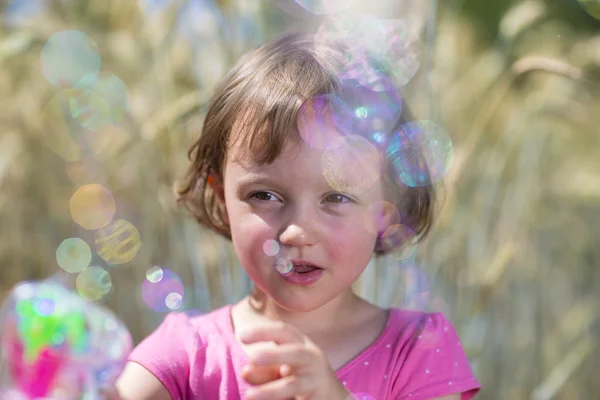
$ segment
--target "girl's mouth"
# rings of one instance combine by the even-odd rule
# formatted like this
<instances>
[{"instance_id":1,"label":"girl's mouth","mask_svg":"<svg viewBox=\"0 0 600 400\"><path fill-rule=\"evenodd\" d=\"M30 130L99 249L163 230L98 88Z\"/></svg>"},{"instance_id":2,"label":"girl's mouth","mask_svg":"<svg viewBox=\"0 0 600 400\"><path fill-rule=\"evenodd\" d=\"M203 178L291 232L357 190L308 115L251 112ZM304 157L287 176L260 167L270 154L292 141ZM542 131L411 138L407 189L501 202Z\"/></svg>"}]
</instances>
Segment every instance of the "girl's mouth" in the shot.
<instances>
[{"instance_id":1,"label":"girl's mouth","mask_svg":"<svg viewBox=\"0 0 600 400\"><path fill-rule=\"evenodd\" d=\"M309 273L316 270L321 269L321 268L308 264L294 264L293 267L293 272L299 273L302 274Z\"/></svg>"}]
</instances>

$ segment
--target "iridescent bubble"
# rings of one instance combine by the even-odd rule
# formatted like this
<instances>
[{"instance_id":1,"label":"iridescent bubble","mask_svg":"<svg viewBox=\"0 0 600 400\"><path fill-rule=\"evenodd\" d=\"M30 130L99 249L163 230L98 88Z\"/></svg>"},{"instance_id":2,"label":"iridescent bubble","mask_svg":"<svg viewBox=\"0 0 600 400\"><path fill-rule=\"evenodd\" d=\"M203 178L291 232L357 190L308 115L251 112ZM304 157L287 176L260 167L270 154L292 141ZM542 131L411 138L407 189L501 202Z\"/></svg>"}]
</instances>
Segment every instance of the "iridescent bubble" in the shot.
<instances>
[{"instance_id":1,"label":"iridescent bubble","mask_svg":"<svg viewBox=\"0 0 600 400\"><path fill-rule=\"evenodd\" d=\"M594 17L598 19L600 19L600 1L598 0L578 0L580 4L585 10L587 13Z\"/></svg>"},{"instance_id":2,"label":"iridescent bubble","mask_svg":"<svg viewBox=\"0 0 600 400\"><path fill-rule=\"evenodd\" d=\"M146 279L152 283L157 283L161 281L164 275L163 276L163 271L161 267L157 266L152 267L146 271Z\"/></svg>"},{"instance_id":3,"label":"iridescent bubble","mask_svg":"<svg viewBox=\"0 0 600 400\"><path fill-rule=\"evenodd\" d=\"M100 125L102 121L106 120L117 124L123 121L130 107L129 100L129 95L127 87L120 78L109 72L101 71L92 83L85 85L77 85L86 91L84 93L92 93L103 101L107 111L105 115L103 108L101 114L97 114L101 107L92 108L91 111L96 111L97 115L93 115L96 119L96 125Z\"/></svg>"},{"instance_id":4,"label":"iridescent bubble","mask_svg":"<svg viewBox=\"0 0 600 400\"><path fill-rule=\"evenodd\" d=\"M378 201L369 205L365 214L365 227L367 231L373 234L382 235L387 231L389 227L400 223L400 215L396 206L390 202L386 201Z\"/></svg>"},{"instance_id":5,"label":"iridescent bubble","mask_svg":"<svg viewBox=\"0 0 600 400\"><path fill-rule=\"evenodd\" d=\"M352 134L362 136L366 138L372 138L375 134L383 132L392 132L400 119L402 112L402 98L398 90L382 91L377 92L361 86L343 85L339 93L339 98L345 112L340 111L334 114L334 120L337 128L344 132L352 131Z\"/></svg>"},{"instance_id":6,"label":"iridescent bubble","mask_svg":"<svg viewBox=\"0 0 600 400\"><path fill-rule=\"evenodd\" d=\"M167 312L171 310L180 308L184 298L185 290L182 280L176 273L166 268L162 268L163 278L157 282L152 282L146 279L142 284L142 298L145 304L153 310L157 312Z\"/></svg>"},{"instance_id":7,"label":"iridescent bubble","mask_svg":"<svg viewBox=\"0 0 600 400\"><path fill-rule=\"evenodd\" d=\"M70 273L79 273L89 266L92 259L92 253L88 244L80 238L70 238L64 240L58 247L56 251L56 256L57 262L61 268Z\"/></svg>"},{"instance_id":8,"label":"iridescent bubble","mask_svg":"<svg viewBox=\"0 0 600 400\"><path fill-rule=\"evenodd\" d=\"M380 249L387 252L392 252L392 257L396 259L404 259L409 256L409 251L415 252L414 251L416 235L412 229L406 225L402 224L391 224L380 237ZM412 250L408 250L412 247ZM400 256L404 255L404 258Z\"/></svg>"},{"instance_id":9,"label":"iridescent bubble","mask_svg":"<svg viewBox=\"0 0 600 400\"><path fill-rule=\"evenodd\" d=\"M386 152L389 159L392 164L397 177L403 184L412 187L426 186L440 182L446 175L451 165L453 157L453 147L449 136L443 128L430 121L414 121L405 124L389 138Z\"/></svg>"},{"instance_id":10,"label":"iridescent bubble","mask_svg":"<svg viewBox=\"0 0 600 400\"><path fill-rule=\"evenodd\" d=\"M76 287L79 294L86 299L92 301L97 301L101 300L111 291L112 283L109 273L101 267L97 266L90 266L81 272L76 279Z\"/></svg>"},{"instance_id":11,"label":"iridescent bubble","mask_svg":"<svg viewBox=\"0 0 600 400\"><path fill-rule=\"evenodd\" d=\"M107 225L112 219L116 211L116 204L111 192L99 184L90 184L79 187L70 200L70 212L74 221L84 228L90 230L99 229Z\"/></svg>"},{"instance_id":12,"label":"iridescent bubble","mask_svg":"<svg viewBox=\"0 0 600 400\"><path fill-rule=\"evenodd\" d=\"M424 310L429 302L430 294L430 282L428 276L424 271L413 264L409 263L404 263L400 266L403 285L403 297L402 306L407 309L416 310Z\"/></svg>"},{"instance_id":13,"label":"iridescent bubble","mask_svg":"<svg viewBox=\"0 0 600 400\"><path fill-rule=\"evenodd\" d=\"M101 130L112 123L111 111L107 102L96 93L88 89L72 90L73 95L70 97L69 102L71 116L79 122L85 129L95 132Z\"/></svg>"},{"instance_id":14,"label":"iridescent bubble","mask_svg":"<svg viewBox=\"0 0 600 400\"><path fill-rule=\"evenodd\" d=\"M376 62L383 66L382 69L386 74L390 76L397 86L404 86L414 77L420 66L421 54L421 43L415 38L410 38L407 33L407 29L406 24L402 21L395 21L395 25L390 28L390 37L385 43L383 47L383 51L379 54Z\"/></svg>"},{"instance_id":15,"label":"iridescent bubble","mask_svg":"<svg viewBox=\"0 0 600 400\"><path fill-rule=\"evenodd\" d=\"M274 256L278 254L280 249L280 247L279 243L275 240L269 239L263 244L263 250L266 255L270 256Z\"/></svg>"},{"instance_id":16,"label":"iridescent bubble","mask_svg":"<svg viewBox=\"0 0 600 400\"><path fill-rule=\"evenodd\" d=\"M54 152L66 160L71 162L98 155L110 142L111 137L106 137L88 128L106 128L110 126L99 121L106 121L106 117L110 115L108 109L102 100L95 94L84 96L85 89L69 89L61 91L52 97L42 111L40 130L44 143ZM86 100L90 111L80 112Z\"/></svg>"},{"instance_id":17,"label":"iridescent bubble","mask_svg":"<svg viewBox=\"0 0 600 400\"><path fill-rule=\"evenodd\" d=\"M55 86L66 87L73 87L78 84L92 81L96 76L100 70L101 60L97 47L93 40L84 33L76 30L70 30L56 33L50 38L42 50L40 57L42 72L46 79Z\"/></svg>"},{"instance_id":18,"label":"iridescent bubble","mask_svg":"<svg viewBox=\"0 0 600 400\"><path fill-rule=\"evenodd\" d=\"M183 299L182 295L178 293L171 293L169 294L168 294L165 300L165 305L171 310L176 310L180 308L182 303Z\"/></svg>"},{"instance_id":19,"label":"iridescent bubble","mask_svg":"<svg viewBox=\"0 0 600 400\"><path fill-rule=\"evenodd\" d=\"M353 193L361 193L372 188L379 178L381 169L381 160L378 151L368 140L356 135L352 135L340 139L323 153L321 166L323 175L334 190Z\"/></svg>"},{"instance_id":20,"label":"iridescent bubble","mask_svg":"<svg viewBox=\"0 0 600 400\"><path fill-rule=\"evenodd\" d=\"M285 274L289 274L293 269L293 264L290 259L286 258L280 258L276 263L276 268L278 272L285 275Z\"/></svg>"},{"instance_id":21,"label":"iridescent bubble","mask_svg":"<svg viewBox=\"0 0 600 400\"><path fill-rule=\"evenodd\" d=\"M329 94L316 96L304 103L300 110L298 120L298 133L308 146L318 149L325 149L329 147L337 140L343 137L343 133L350 132L351 124L351 120L347 118L344 104L334 95Z\"/></svg>"},{"instance_id":22,"label":"iridescent bubble","mask_svg":"<svg viewBox=\"0 0 600 400\"><path fill-rule=\"evenodd\" d=\"M321 15L339 13L349 9L353 4L355 0L295 0L298 4L307 10L317 15Z\"/></svg>"},{"instance_id":23,"label":"iridescent bubble","mask_svg":"<svg viewBox=\"0 0 600 400\"><path fill-rule=\"evenodd\" d=\"M128 221L122 219L118 219L113 221L103 228L96 232L95 245L98 255L109 264L123 264L132 260L137 254L141 247L140 235L137 229Z\"/></svg>"},{"instance_id":24,"label":"iridescent bubble","mask_svg":"<svg viewBox=\"0 0 600 400\"><path fill-rule=\"evenodd\" d=\"M410 81L416 73L420 65L421 53L421 46L417 38L410 35L405 22L401 20L378 19L371 15L341 15L327 17L319 28L316 35L316 51L320 54L326 54L329 58L333 58L341 68L339 78L343 80L352 80L364 87L374 91L386 91L393 90L404 85Z\"/></svg>"}]
</instances>

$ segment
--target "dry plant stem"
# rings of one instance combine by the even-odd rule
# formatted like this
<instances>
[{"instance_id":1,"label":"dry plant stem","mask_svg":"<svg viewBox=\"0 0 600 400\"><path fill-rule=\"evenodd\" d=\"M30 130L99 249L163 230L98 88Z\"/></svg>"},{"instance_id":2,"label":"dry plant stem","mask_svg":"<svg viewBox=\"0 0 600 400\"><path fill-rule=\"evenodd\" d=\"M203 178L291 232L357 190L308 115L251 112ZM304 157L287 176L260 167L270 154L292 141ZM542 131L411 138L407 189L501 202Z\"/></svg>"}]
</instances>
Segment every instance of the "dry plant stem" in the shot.
<instances>
[{"instance_id":1,"label":"dry plant stem","mask_svg":"<svg viewBox=\"0 0 600 400\"><path fill-rule=\"evenodd\" d=\"M460 152L455 159L455 163L448 176L449 189L448 194L448 203L450 203L455 193L456 183L460 178L464 169L473 153L473 151L483 136L484 129L491 119L494 113L517 78L526 73L533 71L543 71L564 76L573 79L579 79L583 76L581 70L563 61L541 56L524 57L514 62L510 69L503 75L492 89L491 99L485 103L479 114L476 117Z\"/></svg>"}]
</instances>

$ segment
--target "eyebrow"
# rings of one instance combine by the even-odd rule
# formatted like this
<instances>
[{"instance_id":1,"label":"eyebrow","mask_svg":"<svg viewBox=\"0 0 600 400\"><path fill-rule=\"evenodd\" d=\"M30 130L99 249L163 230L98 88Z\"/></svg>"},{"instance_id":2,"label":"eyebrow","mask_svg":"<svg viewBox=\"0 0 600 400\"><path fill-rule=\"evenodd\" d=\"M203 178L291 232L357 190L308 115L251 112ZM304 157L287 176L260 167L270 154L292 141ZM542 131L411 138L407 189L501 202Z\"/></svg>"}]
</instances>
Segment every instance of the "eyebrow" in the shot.
<instances>
[{"instance_id":1,"label":"eyebrow","mask_svg":"<svg viewBox=\"0 0 600 400\"><path fill-rule=\"evenodd\" d=\"M246 175L236 181L236 186L239 190L248 186L262 184L273 186L281 186L278 182L263 174L258 174L253 173Z\"/></svg>"}]
</instances>

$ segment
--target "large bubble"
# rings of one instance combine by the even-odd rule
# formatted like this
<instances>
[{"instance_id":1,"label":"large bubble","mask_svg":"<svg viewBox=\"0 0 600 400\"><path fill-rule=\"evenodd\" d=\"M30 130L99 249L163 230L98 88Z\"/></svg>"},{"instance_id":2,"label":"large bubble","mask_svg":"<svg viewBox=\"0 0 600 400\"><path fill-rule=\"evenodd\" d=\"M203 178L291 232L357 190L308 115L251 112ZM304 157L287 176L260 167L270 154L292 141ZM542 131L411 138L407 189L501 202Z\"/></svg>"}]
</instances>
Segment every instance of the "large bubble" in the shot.
<instances>
[{"instance_id":1,"label":"large bubble","mask_svg":"<svg viewBox=\"0 0 600 400\"><path fill-rule=\"evenodd\" d=\"M53 282L21 282L7 297L0 311L0 352L3 364L0 379L0 399L29 399L98 398L100 388L111 387L121 372L132 347L132 339L124 325L109 310L83 300L80 296ZM10 387L14 398L1 390Z\"/></svg>"},{"instance_id":2,"label":"large bubble","mask_svg":"<svg viewBox=\"0 0 600 400\"><path fill-rule=\"evenodd\" d=\"M353 6L354 0L295 0L297 4L298 4L307 10L317 15L331 14L343 12Z\"/></svg>"},{"instance_id":3,"label":"large bubble","mask_svg":"<svg viewBox=\"0 0 600 400\"><path fill-rule=\"evenodd\" d=\"M90 230L104 228L112 219L116 210L116 205L112 194L109 190L98 184L88 184L80 187L72 196L70 202L70 210L73 220L84 228Z\"/></svg>"},{"instance_id":4,"label":"large bubble","mask_svg":"<svg viewBox=\"0 0 600 400\"><path fill-rule=\"evenodd\" d=\"M417 266L411 263L402 263L399 267L401 272L403 287L401 293L402 297L401 302L403 308L423 311L427 306L431 295L430 282L427 273Z\"/></svg>"},{"instance_id":5,"label":"large bubble","mask_svg":"<svg viewBox=\"0 0 600 400\"><path fill-rule=\"evenodd\" d=\"M79 294L86 299L92 301L99 301L105 298L112 289L112 281L108 272L100 266L90 266L81 272L76 279L76 287Z\"/></svg>"},{"instance_id":6,"label":"large bubble","mask_svg":"<svg viewBox=\"0 0 600 400\"><path fill-rule=\"evenodd\" d=\"M132 260L138 253L141 247L141 243L139 231L128 221L122 219L118 219L113 221L103 228L96 232L95 245L98 255L109 264L113 265L120 264L124 264Z\"/></svg>"},{"instance_id":7,"label":"large bubble","mask_svg":"<svg viewBox=\"0 0 600 400\"><path fill-rule=\"evenodd\" d=\"M334 61L341 70L339 79L355 81L359 84L374 91L388 91L407 84L417 72L420 65L421 53L421 47L418 39L409 35L406 23L400 20L382 20L370 15L349 15L341 14L328 17L323 21L316 34L316 52Z\"/></svg>"},{"instance_id":8,"label":"large bubble","mask_svg":"<svg viewBox=\"0 0 600 400\"><path fill-rule=\"evenodd\" d=\"M153 310L157 312L166 312L180 309L184 300L185 290L182 280L176 273L168 269L155 266L148 270L152 272L147 273L147 278L142 284L142 298L145 304Z\"/></svg>"},{"instance_id":9,"label":"large bubble","mask_svg":"<svg viewBox=\"0 0 600 400\"><path fill-rule=\"evenodd\" d=\"M339 98L332 94L326 94L317 96L305 102L300 110L298 120L298 131L300 136L308 146L317 149L325 150L346 134L349 134L352 126L352 118L348 116L348 112L345 105Z\"/></svg>"},{"instance_id":10,"label":"large bubble","mask_svg":"<svg viewBox=\"0 0 600 400\"><path fill-rule=\"evenodd\" d=\"M372 188L375 183L379 180L381 171L381 161L379 153L375 147L366 139L356 135L341 138L337 141L323 153L322 160L322 172L327 181L332 188L337 191L360 194Z\"/></svg>"},{"instance_id":11,"label":"large bubble","mask_svg":"<svg viewBox=\"0 0 600 400\"><path fill-rule=\"evenodd\" d=\"M77 30L70 30L55 33L48 41L42 50L40 57L42 72L46 79L55 86L64 87L72 87L93 81L100 70L101 64L101 58L96 45L93 40L84 33Z\"/></svg>"},{"instance_id":12,"label":"large bubble","mask_svg":"<svg viewBox=\"0 0 600 400\"><path fill-rule=\"evenodd\" d=\"M384 91L374 91L359 85L359 86L344 85L339 92L340 106L333 117L337 127L343 132L349 131L353 134L362 136L373 140L377 143L376 135L383 135L384 137L391 133L400 119L402 112L402 98L400 94L397 90Z\"/></svg>"},{"instance_id":13,"label":"large bubble","mask_svg":"<svg viewBox=\"0 0 600 400\"><path fill-rule=\"evenodd\" d=\"M104 109L98 107L90 110L92 113L92 118L96 119L97 130L102 127L101 122L106 119L113 123L117 124L123 122L126 115L129 110L129 95L127 87L120 78L110 72L102 71L98 75L91 83L81 84L77 86L85 90L86 95L92 97L92 94L103 100L107 111L105 115ZM94 111L98 115L93 115Z\"/></svg>"},{"instance_id":14,"label":"large bubble","mask_svg":"<svg viewBox=\"0 0 600 400\"><path fill-rule=\"evenodd\" d=\"M109 145L112 138L101 134L99 130L109 127L110 117L110 112L105 102L97 95L85 89L67 89L59 92L52 97L42 111L41 126L42 140L55 153L67 161L78 161L85 158L98 155L105 148Z\"/></svg>"},{"instance_id":15,"label":"large bubble","mask_svg":"<svg viewBox=\"0 0 600 400\"><path fill-rule=\"evenodd\" d=\"M387 155L393 166L397 178L404 184L411 187L419 187L439 183L446 175L452 163L453 155L453 147L449 136L443 128L430 121L414 121L405 124L389 138L387 146Z\"/></svg>"},{"instance_id":16,"label":"large bubble","mask_svg":"<svg viewBox=\"0 0 600 400\"><path fill-rule=\"evenodd\" d=\"M92 259L92 253L88 244L80 238L70 238L64 240L59 246L56 251L56 258L60 267L67 272L72 273L77 273L82 271L89 266Z\"/></svg>"}]
</instances>

